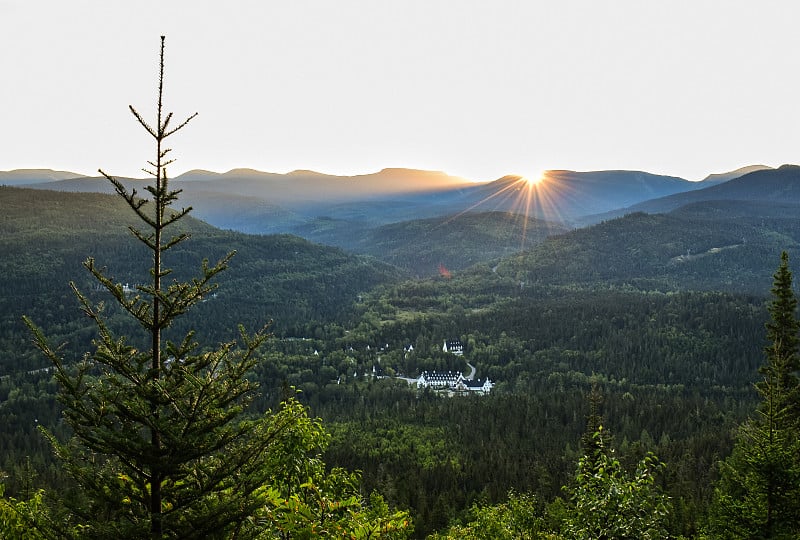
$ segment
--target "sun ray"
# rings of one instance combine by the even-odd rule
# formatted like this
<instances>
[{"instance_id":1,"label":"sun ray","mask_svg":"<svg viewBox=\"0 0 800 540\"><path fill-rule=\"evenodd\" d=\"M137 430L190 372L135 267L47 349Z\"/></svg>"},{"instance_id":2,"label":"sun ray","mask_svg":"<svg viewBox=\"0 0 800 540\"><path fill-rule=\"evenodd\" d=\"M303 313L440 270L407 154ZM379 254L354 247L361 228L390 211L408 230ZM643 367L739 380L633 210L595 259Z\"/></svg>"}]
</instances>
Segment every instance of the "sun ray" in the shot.
<instances>
[{"instance_id":1,"label":"sun ray","mask_svg":"<svg viewBox=\"0 0 800 540\"><path fill-rule=\"evenodd\" d=\"M496 189L465 209L441 222L438 227L445 226L462 216L477 209L489 211L505 211L516 215L521 221L521 234L520 251L526 249L528 231L531 225L531 220L538 221L536 226L542 226L544 222L565 223L564 217L559 208L560 202L575 196L570 185L563 181L557 171L542 170L528 176L516 175L508 175L495 182Z\"/></svg>"}]
</instances>

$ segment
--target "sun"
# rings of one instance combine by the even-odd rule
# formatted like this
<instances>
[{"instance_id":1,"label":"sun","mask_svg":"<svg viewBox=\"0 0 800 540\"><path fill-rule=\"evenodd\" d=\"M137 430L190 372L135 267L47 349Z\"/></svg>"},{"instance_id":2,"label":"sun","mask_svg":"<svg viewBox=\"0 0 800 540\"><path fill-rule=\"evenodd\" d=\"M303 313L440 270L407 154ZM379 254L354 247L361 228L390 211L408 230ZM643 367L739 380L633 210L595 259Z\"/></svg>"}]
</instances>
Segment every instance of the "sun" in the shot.
<instances>
[{"instance_id":1,"label":"sun","mask_svg":"<svg viewBox=\"0 0 800 540\"><path fill-rule=\"evenodd\" d=\"M541 170L529 175L520 175L522 181L524 181L527 187L532 188L536 186L546 179L548 170Z\"/></svg>"}]
</instances>

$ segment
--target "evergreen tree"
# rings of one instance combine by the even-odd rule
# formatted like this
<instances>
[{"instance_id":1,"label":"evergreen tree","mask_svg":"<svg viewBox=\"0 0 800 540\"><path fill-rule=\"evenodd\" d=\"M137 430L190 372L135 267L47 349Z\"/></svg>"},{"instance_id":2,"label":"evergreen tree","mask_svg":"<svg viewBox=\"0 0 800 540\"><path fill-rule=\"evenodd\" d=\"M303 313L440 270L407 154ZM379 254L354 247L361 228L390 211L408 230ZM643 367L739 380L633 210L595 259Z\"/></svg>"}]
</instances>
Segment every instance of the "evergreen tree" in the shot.
<instances>
[{"instance_id":1,"label":"evergreen tree","mask_svg":"<svg viewBox=\"0 0 800 540\"><path fill-rule=\"evenodd\" d=\"M35 335L36 344L53 363L66 419L75 436L64 444L48 434L55 451L77 483L80 495L67 501L66 515L38 525L45 534L60 538L242 538L258 534L247 522L267 504L266 488L280 464L269 458L270 451L282 437L313 432L313 426L301 406L289 401L278 412L251 419L243 415L257 388L246 377L257 361L256 351L268 336L264 330L250 336L242 329L240 338L213 349L202 348L191 331L174 341L166 333L174 321L214 290L213 278L225 269L233 253L212 265L203 260L199 277L186 282L165 282L170 273L161 258L189 237L185 234L166 234L191 208L171 209L181 191L170 189L166 168L171 162L164 140L185 126L195 115L174 127L171 114L163 113L164 37L161 41L156 120L152 126L131 106L131 113L155 141L155 159L149 162L154 182L145 188L149 195L145 199L110 175L105 175L142 223L142 228L131 227L132 235L152 253L151 282L130 294L90 258L85 263L86 268L124 310L140 323L144 336L116 336L98 306L71 284L85 314L95 323L98 334L94 350L78 363L66 362L31 320L25 320Z\"/></svg>"},{"instance_id":2,"label":"evergreen tree","mask_svg":"<svg viewBox=\"0 0 800 540\"><path fill-rule=\"evenodd\" d=\"M767 408L772 409L780 427L797 422L800 409L798 405L798 383L797 372L800 367L800 353L798 347L798 332L800 324L797 318L797 300L792 287L792 276L788 263L788 254L784 251L781 255L780 265L773 277L773 286L771 290L773 299L768 308L771 318L766 324L766 336L769 343L765 348L766 363L758 370L765 377L755 385L764 400L760 408L762 413L768 413Z\"/></svg>"},{"instance_id":3,"label":"evergreen tree","mask_svg":"<svg viewBox=\"0 0 800 540\"><path fill-rule=\"evenodd\" d=\"M773 299L769 307L771 319L766 326L769 344L765 349L766 362L759 370L763 377L755 386L762 399L757 409L756 415L740 427L732 454L721 465L721 477L716 487L709 521L712 534L720 538L795 538L800 528L800 447L797 412L798 394L798 380L795 373L798 366L798 322L796 314L797 302L792 287L792 276L788 266L788 255L783 251L780 265L774 276L772 292Z\"/></svg>"},{"instance_id":4,"label":"evergreen tree","mask_svg":"<svg viewBox=\"0 0 800 540\"><path fill-rule=\"evenodd\" d=\"M602 413L603 399L604 399L597 380L594 380L588 397L589 409L589 413L586 419L586 428L581 438L581 447L585 456L589 459L593 459L597 454L597 450L611 447L611 436L609 432L603 428L604 421Z\"/></svg>"}]
</instances>

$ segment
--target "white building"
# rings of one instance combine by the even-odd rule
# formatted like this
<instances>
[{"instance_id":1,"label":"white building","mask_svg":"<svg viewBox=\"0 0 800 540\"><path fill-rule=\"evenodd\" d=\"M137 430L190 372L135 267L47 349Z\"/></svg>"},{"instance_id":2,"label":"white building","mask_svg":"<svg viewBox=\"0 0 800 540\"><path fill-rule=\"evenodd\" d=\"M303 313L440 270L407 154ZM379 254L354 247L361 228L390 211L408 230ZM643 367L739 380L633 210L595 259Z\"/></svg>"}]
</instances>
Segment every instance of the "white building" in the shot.
<instances>
[{"instance_id":1,"label":"white building","mask_svg":"<svg viewBox=\"0 0 800 540\"><path fill-rule=\"evenodd\" d=\"M459 340L445 340L442 348L443 352L448 352L454 354L458 356L463 356L463 346Z\"/></svg>"},{"instance_id":2,"label":"white building","mask_svg":"<svg viewBox=\"0 0 800 540\"><path fill-rule=\"evenodd\" d=\"M464 381L463 374L459 372L447 371L449 372L423 371L417 379L417 386L420 388L452 388L456 385Z\"/></svg>"},{"instance_id":3,"label":"white building","mask_svg":"<svg viewBox=\"0 0 800 540\"><path fill-rule=\"evenodd\" d=\"M490 393L494 385L489 378L482 380L466 380L461 372L449 372L423 371L416 380L417 388L431 388L437 390L446 390L450 393L463 393L461 394L475 393L483 395Z\"/></svg>"}]
</instances>

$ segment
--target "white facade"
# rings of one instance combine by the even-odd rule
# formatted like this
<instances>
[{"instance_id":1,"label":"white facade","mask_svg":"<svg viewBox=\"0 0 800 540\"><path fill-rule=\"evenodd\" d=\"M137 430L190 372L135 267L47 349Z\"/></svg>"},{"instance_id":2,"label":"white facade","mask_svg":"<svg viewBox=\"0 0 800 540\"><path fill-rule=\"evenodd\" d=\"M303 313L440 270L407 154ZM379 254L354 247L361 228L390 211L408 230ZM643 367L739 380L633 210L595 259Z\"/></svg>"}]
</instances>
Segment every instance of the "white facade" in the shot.
<instances>
[{"instance_id":1,"label":"white facade","mask_svg":"<svg viewBox=\"0 0 800 540\"><path fill-rule=\"evenodd\" d=\"M416 380L417 388L430 388L438 390L447 390L451 393L475 393L483 395L490 393L494 385L490 379L480 380L469 380L465 379L462 373L449 371L447 372L433 372L423 371Z\"/></svg>"}]
</instances>

